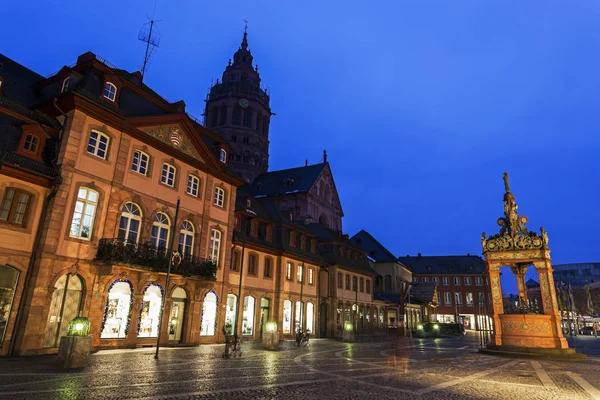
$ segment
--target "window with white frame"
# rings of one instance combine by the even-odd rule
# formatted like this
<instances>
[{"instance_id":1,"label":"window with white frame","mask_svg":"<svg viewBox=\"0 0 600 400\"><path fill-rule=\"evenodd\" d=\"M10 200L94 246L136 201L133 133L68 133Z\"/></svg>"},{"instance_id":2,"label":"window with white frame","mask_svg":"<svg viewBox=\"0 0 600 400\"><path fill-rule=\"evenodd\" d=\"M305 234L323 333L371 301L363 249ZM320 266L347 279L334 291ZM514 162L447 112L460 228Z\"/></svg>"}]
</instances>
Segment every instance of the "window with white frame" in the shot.
<instances>
[{"instance_id":1,"label":"window with white frame","mask_svg":"<svg viewBox=\"0 0 600 400\"><path fill-rule=\"evenodd\" d=\"M419 278L417 277L413 277L413 281L414 283L418 283L419 282Z\"/></svg>"},{"instance_id":2,"label":"window with white frame","mask_svg":"<svg viewBox=\"0 0 600 400\"><path fill-rule=\"evenodd\" d=\"M485 304L485 297L484 293L479 293L479 305L482 306Z\"/></svg>"},{"instance_id":3,"label":"window with white frame","mask_svg":"<svg viewBox=\"0 0 600 400\"><path fill-rule=\"evenodd\" d=\"M467 292L466 294L465 292L465 297L466 305L469 306L473 306L473 294L471 292Z\"/></svg>"},{"instance_id":4,"label":"window with white frame","mask_svg":"<svg viewBox=\"0 0 600 400\"><path fill-rule=\"evenodd\" d=\"M68 76L63 80L60 93L63 93L67 91L69 87L70 81L70 77Z\"/></svg>"},{"instance_id":5,"label":"window with white frame","mask_svg":"<svg viewBox=\"0 0 600 400\"><path fill-rule=\"evenodd\" d=\"M110 82L106 82L104 88L103 96L107 99L114 102L116 98L116 94L117 90L116 86Z\"/></svg>"},{"instance_id":6,"label":"window with white frame","mask_svg":"<svg viewBox=\"0 0 600 400\"><path fill-rule=\"evenodd\" d=\"M443 285L445 286L449 286L450 282L449 277L443 277Z\"/></svg>"},{"instance_id":7,"label":"window with white frame","mask_svg":"<svg viewBox=\"0 0 600 400\"><path fill-rule=\"evenodd\" d=\"M453 280L455 286L459 286L460 284L460 277L454 277Z\"/></svg>"},{"instance_id":8,"label":"window with white frame","mask_svg":"<svg viewBox=\"0 0 600 400\"><path fill-rule=\"evenodd\" d=\"M140 174L146 176L148 171L149 158L148 154L145 153L139 150L135 150L133 154L131 170Z\"/></svg>"},{"instance_id":9,"label":"window with white frame","mask_svg":"<svg viewBox=\"0 0 600 400\"><path fill-rule=\"evenodd\" d=\"M467 285L471 285L471 278L469 277L465 277L464 280L464 284Z\"/></svg>"},{"instance_id":10,"label":"window with white frame","mask_svg":"<svg viewBox=\"0 0 600 400\"><path fill-rule=\"evenodd\" d=\"M190 221L184 220L181 224L180 230L179 241L179 245L178 249L181 254L190 256L193 254L194 234L194 226Z\"/></svg>"},{"instance_id":11,"label":"window with white frame","mask_svg":"<svg viewBox=\"0 0 600 400\"><path fill-rule=\"evenodd\" d=\"M218 266L219 264L220 251L221 239L221 231L212 228L211 232L209 250L209 256Z\"/></svg>"},{"instance_id":12,"label":"window with white frame","mask_svg":"<svg viewBox=\"0 0 600 400\"><path fill-rule=\"evenodd\" d=\"M446 305L451 305L452 303L451 297L451 293L449 292L444 292L444 301Z\"/></svg>"},{"instance_id":13,"label":"window with white frame","mask_svg":"<svg viewBox=\"0 0 600 400\"><path fill-rule=\"evenodd\" d=\"M110 138L106 135L97 131L92 130L90 133L87 149L87 152L103 159L106 159L107 155L108 146Z\"/></svg>"},{"instance_id":14,"label":"window with white frame","mask_svg":"<svg viewBox=\"0 0 600 400\"><path fill-rule=\"evenodd\" d=\"M476 277L475 279L475 283L477 286L481 286L483 283L483 278L479 277Z\"/></svg>"},{"instance_id":15,"label":"window with white frame","mask_svg":"<svg viewBox=\"0 0 600 400\"><path fill-rule=\"evenodd\" d=\"M170 221L167 215L161 212L160 212L155 215L152 227L151 234L151 245L156 248L166 248L169 236L170 225Z\"/></svg>"},{"instance_id":16,"label":"window with white frame","mask_svg":"<svg viewBox=\"0 0 600 400\"><path fill-rule=\"evenodd\" d=\"M440 305L440 293L438 292L436 292L436 305Z\"/></svg>"},{"instance_id":17,"label":"window with white frame","mask_svg":"<svg viewBox=\"0 0 600 400\"><path fill-rule=\"evenodd\" d=\"M94 220L99 196L97 192L85 187L79 188L73 214L70 231L70 237L89 240L92 234Z\"/></svg>"},{"instance_id":18,"label":"window with white frame","mask_svg":"<svg viewBox=\"0 0 600 400\"><path fill-rule=\"evenodd\" d=\"M227 155L226 151L223 149L221 149L220 152L220 162L225 163L226 163Z\"/></svg>"},{"instance_id":19,"label":"window with white frame","mask_svg":"<svg viewBox=\"0 0 600 400\"><path fill-rule=\"evenodd\" d=\"M187 193L195 197L199 196L198 195L199 189L199 182L200 182L199 178L191 174L188 177L187 189Z\"/></svg>"},{"instance_id":20,"label":"window with white frame","mask_svg":"<svg viewBox=\"0 0 600 400\"><path fill-rule=\"evenodd\" d=\"M433 277L432 280L432 282L437 283L439 283L439 278L437 277Z\"/></svg>"},{"instance_id":21,"label":"window with white frame","mask_svg":"<svg viewBox=\"0 0 600 400\"><path fill-rule=\"evenodd\" d=\"M422 282L427 283L428 281L428 277L422 277Z\"/></svg>"},{"instance_id":22,"label":"window with white frame","mask_svg":"<svg viewBox=\"0 0 600 400\"><path fill-rule=\"evenodd\" d=\"M161 179L161 183L165 184L171 187L173 187L175 182L176 170L176 169L173 165L166 163L163 164Z\"/></svg>"},{"instance_id":23,"label":"window with white frame","mask_svg":"<svg viewBox=\"0 0 600 400\"><path fill-rule=\"evenodd\" d=\"M460 305L461 303L462 305L462 293L457 292L453 293L455 294L455 298L456 304Z\"/></svg>"},{"instance_id":24,"label":"window with white frame","mask_svg":"<svg viewBox=\"0 0 600 400\"><path fill-rule=\"evenodd\" d=\"M218 206L219 207L223 207L224 205L224 200L225 192L222 188L218 187L215 188L214 199L214 205Z\"/></svg>"},{"instance_id":25,"label":"window with white frame","mask_svg":"<svg viewBox=\"0 0 600 400\"><path fill-rule=\"evenodd\" d=\"M123 206L119 224L118 239L131 243L137 243L139 238L141 222L142 221L140 208L135 203L127 203Z\"/></svg>"}]
</instances>

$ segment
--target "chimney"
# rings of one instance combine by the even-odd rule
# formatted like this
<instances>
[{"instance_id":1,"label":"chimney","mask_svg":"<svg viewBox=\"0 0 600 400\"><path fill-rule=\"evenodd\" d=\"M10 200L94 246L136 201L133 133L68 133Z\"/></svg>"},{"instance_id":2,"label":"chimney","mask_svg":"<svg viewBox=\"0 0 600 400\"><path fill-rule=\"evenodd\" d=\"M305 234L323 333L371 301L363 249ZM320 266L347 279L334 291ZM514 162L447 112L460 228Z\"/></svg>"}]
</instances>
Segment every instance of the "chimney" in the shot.
<instances>
[{"instance_id":1,"label":"chimney","mask_svg":"<svg viewBox=\"0 0 600 400\"><path fill-rule=\"evenodd\" d=\"M323 150L323 162L326 163L327 163L327 155L326 150Z\"/></svg>"},{"instance_id":2,"label":"chimney","mask_svg":"<svg viewBox=\"0 0 600 400\"><path fill-rule=\"evenodd\" d=\"M185 103L183 100L181 100L174 103L172 103L172 105L176 110L179 113L184 113L185 111L186 104Z\"/></svg>"},{"instance_id":3,"label":"chimney","mask_svg":"<svg viewBox=\"0 0 600 400\"><path fill-rule=\"evenodd\" d=\"M306 158L305 162L305 166L308 166L308 161Z\"/></svg>"},{"instance_id":4,"label":"chimney","mask_svg":"<svg viewBox=\"0 0 600 400\"><path fill-rule=\"evenodd\" d=\"M96 55L93 53L89 51L85 53L80 55L77 60L77 65L84 63L91 60L96 59Z\"/></svg>"},{"instance_id":5,"label":"chimney","mask_svg":"<svg viewBox=\"0 0 600 400\"><path fill-rule=\"evenodd\" d=\"M135 71L132 75L132 79L133 83L139 86L141 85L142 79L142 75L140 71Z\"/></svg>"}]
</instances>

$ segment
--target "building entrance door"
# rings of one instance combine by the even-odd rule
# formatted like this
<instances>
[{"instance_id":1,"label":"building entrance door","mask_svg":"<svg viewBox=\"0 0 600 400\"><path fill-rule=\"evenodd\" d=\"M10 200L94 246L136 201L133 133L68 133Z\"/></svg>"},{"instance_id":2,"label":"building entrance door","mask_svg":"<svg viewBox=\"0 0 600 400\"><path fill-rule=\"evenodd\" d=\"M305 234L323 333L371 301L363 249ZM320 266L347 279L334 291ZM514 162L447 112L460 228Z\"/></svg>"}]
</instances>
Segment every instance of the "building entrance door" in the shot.
<instances>
[{"instance_id":1,"label":"building entrance door","mask_svg":"<svg viewBox=\"0 0 600 400\"><path fill-rule=\"evenodd\" d=\"M172 343L180 343L182 340L182 332L183 328L186 298L187 297L185 292L186 291L179 287L174 290L172 297L172 305L169 320L169 336L168 340Z\"/></svg>"},{"instance_id":2,"label":"building entrance door","mask_svg":"<svg viewBox=\"0 0 600 400\"><path fill-rule=\"evenodd\" d=\"M270 303L269 299L265 298L261 298L261 306L260 327L260 335L262 338L262 334L265 328L266 323L269 321Z\"/></svg>"}]
</instances>

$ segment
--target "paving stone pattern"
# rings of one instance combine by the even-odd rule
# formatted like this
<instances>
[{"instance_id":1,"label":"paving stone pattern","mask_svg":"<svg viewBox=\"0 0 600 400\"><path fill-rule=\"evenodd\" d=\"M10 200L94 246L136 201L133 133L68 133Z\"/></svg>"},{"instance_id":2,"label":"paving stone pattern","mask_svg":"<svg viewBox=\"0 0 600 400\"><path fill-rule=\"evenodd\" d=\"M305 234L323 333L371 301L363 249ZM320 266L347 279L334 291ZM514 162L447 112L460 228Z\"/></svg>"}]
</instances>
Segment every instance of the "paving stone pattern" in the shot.
<instances>
[{"instance_id":1,"label":"paving stone pattern","mask_svg":"<svg viewBox=\"0 0 600 400\"><path fill-rule=\"evenodd\" d=\"M259 343L243 343L243 357L225 360L220 357L225 345L208 345L192 348L162 348L159 361L154 359L154 349L102 351L92 355L90 366L80 371L62 371L56 365L56 356L0 359L0 399L231 399L319 399L463 399L600 399L600 339L586 341L583 347L592 356L585 362L536 361L504 358L479 354L476 335L458 338L421 339L381 337L350 344L332 340L312 340L308 348L285 347L279 351L264 351Z\"/></svg>"}]
</instances>

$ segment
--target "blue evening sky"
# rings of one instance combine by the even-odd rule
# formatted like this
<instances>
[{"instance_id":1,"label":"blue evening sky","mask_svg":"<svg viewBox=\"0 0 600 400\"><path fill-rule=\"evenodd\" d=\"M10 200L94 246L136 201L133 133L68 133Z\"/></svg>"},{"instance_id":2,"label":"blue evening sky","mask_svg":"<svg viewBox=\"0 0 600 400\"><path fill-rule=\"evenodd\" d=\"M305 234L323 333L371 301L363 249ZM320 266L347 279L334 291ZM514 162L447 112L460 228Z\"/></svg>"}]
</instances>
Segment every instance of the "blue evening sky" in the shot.
<instances>
[{"instance_id":1,"label":"blue evening sky","mask_svg":"<svg viewBox=\"0 0 600 400\"><path fill-rule=\"evenodd\" d=\"M520 211L529 218L529 229L547 228L554 263L600 261L598 240L600 177L598 162L600 114L600 3L596 0L565 1L405 0L384 1L264 0L243 1L157 0L155 8L162 40L144 81L170 101L185 100L189 113L199 116L203 111L205 96L213 78L218 78L241 41L245 18L249 21L249 43L265 85L271 89L273 116L271 128L271 170L318 162L326 148L344 210L344 231L351 235L363 228L369 231L397 255L434 255L481 254L480 234L497 232L496 219L502 215L502 172L507 169ZM76 61L78 55L90 50L130 72L140 68L145 46L136 37L153 9L154 1L107 0L92 3L75 0L39 0L35 1L6 1L3 5L3 32L0 51L44 76Z\"/></svg>"}]
</instances>

